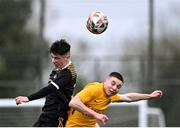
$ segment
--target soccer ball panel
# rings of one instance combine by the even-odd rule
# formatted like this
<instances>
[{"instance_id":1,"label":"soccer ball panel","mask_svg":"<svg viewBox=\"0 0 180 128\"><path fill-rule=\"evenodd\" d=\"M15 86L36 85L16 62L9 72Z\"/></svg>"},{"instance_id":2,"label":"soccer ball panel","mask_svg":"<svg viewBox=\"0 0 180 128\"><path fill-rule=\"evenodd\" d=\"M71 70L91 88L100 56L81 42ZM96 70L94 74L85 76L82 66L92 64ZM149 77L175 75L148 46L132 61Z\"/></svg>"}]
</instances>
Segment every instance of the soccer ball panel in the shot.
<instances>
[{"instance_id":1,"label":"soccer ball panel","mask_svg":"<svg viewBox=\"0 0 180 128\"><path fill-rule=\"evenodd\" d=\"M86 26L89 31L95 34L100 34L102 33L107 29L108 25L108 21L106 16L101 12L93 12L89 15Z\"/></svg>"}]
</instances>

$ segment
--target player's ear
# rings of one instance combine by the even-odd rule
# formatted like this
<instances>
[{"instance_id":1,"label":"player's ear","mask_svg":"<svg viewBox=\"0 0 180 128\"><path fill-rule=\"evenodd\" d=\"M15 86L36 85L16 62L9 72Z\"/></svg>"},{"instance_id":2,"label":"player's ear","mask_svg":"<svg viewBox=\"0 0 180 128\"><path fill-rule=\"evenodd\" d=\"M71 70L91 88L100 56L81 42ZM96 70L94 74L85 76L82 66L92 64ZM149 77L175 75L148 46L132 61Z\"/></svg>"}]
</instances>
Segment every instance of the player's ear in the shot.
<instances>
[{"instance_id":1,"label":"player's ear","mask_svg":"<svg viewBox=\"0 0 180 128\"><path fill-rule=\"evenodd\" d=\"M65 58L70 59L70 52L67 52L64 56Z\"/></svg>"},{"instance_id":2,"label":"player's ear","mask_svg":"<svg viewBox=\"0 0 180 128\"><path fill-rule=\"evenodd\" d=\"M107 77L104 82L104 84L107 84L105 85L109 84L109 77Z\"/></svg>"}]
</instances>

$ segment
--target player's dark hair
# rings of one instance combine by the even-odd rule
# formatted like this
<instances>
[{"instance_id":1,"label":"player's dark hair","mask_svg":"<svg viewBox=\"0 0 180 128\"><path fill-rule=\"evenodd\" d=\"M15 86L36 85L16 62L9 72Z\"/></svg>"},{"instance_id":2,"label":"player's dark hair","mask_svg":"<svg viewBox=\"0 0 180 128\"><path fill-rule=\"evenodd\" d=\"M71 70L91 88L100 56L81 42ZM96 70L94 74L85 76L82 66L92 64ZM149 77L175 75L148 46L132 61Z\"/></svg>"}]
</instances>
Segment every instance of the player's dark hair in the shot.
<instances>
[{"instance_id":1,"label":"player's dark hair","mask_svg":"<svg viewBox=\"0 0 180 128\"><path fill-rule=\"evenodd\" d=\"M71 47L69 43L65 40L63 39L59 40L58 40L53 43L50 48L50 53L56 54L63 55L69 52Z\"/></svg>"},{"instance_id":2,"label":"player's dark hair","mask_svg":"<svg viewBox=\"0 0 180 128\"><path fill-rule=\"evenodd\" d=\"M123 77L120 73L116 72L112 72L108 75L111 77L111 76L114 77L118 78L120 80L124 83L124 81Z\"/></svg>"}]
</instances>

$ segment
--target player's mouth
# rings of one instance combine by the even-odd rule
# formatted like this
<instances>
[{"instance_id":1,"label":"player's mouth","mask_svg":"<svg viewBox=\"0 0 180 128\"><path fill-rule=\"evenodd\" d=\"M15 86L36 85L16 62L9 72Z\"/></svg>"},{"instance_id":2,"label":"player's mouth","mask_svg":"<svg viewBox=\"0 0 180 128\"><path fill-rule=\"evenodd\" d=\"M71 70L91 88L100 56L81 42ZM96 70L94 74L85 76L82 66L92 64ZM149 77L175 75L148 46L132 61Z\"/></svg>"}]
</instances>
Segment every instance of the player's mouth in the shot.
<instances>
[{"instance_id":1,"label":"player's mouth","mask_svg":"<svg viewBox=\"0 0 180 128\"><path fill-rule=\"evenodd\" d=\"M108 95L110 96L114 94L114 91L108 90Z\"/></svg>"},{"instance_id":2,"label":"player's mouth","mask_svg":"<svg viewBox=\"0 0 180 128\"><path fill-rule=\"evenodd\" d=\"M117 92L110 90L108 91L109 95L113 95Z\"/></svg>"}]
</instances>

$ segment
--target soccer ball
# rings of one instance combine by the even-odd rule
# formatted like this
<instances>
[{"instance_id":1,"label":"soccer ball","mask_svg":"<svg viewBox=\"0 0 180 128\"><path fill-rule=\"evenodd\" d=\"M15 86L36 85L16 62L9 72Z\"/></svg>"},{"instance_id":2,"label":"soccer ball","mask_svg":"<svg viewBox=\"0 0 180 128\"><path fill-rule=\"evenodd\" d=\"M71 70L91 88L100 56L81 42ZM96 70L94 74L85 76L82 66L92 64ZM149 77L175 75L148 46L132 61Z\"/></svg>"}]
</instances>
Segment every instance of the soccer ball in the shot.
<instances>
[{"instance_id":1,"label":"soccer ball","mask_svg":"<svg viewBox=\"0 0 180 128\"><path fill-rule=\"evenodd\" d=\"M94 34L100 34L102 33L107 29L108 25L108 20L106 16L101 12L92 12L89 16L87 20L86 26L88 30Z\"/></svg>"}]
</instances>

